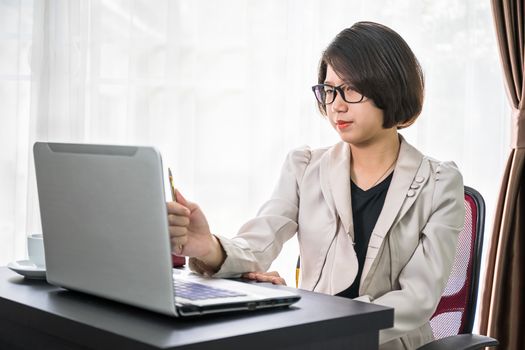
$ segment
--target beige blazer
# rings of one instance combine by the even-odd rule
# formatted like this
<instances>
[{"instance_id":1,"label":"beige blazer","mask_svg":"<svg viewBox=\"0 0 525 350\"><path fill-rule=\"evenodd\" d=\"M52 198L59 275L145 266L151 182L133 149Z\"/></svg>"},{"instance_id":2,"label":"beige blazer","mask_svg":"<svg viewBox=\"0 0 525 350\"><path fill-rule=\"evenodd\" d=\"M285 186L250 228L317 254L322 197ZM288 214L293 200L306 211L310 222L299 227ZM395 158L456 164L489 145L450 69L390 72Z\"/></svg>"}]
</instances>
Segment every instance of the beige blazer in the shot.
<instances>
[{"instance_id":1,"label":"beige blazer","mask_svg":"<svg viewBox=\"0 0 525 350\"><path fill-rule=\"evenodd\" d=\"M380 332L381 349L413 349L433 339L428 322L436 307L449 276L459 233L463 227L465 214L462 176L453 163L436 161L423 155L400 136L401 143L398 159L383 208L370 238L360 286L360 300L395 308L394 327ZM230 276L249 271L266 271L277 256L285 242L297 233L300 248L301 262L300 288L333 295L349 287L357 276L358 264L354 247L354 235L351 203L350 168L351 156L348 144L341 142L329 148L317 149L302 148L290 152L285 162L277 185L269 201L264 204L256 217L242 226L237 236L231 239L219 237L227 256L217 276Z\"/></svg>"}]
</instances>

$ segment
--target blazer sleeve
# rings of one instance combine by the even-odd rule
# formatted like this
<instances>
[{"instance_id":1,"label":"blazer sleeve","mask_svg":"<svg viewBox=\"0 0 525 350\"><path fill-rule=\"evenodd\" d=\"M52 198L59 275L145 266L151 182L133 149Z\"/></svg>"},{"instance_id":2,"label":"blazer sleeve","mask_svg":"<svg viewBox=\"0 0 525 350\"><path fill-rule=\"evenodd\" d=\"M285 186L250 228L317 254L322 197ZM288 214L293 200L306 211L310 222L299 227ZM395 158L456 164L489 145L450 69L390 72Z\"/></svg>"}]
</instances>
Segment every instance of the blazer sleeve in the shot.
<instances>
[{"instance_id":1,"label":"blazer sleeve","mask_svg":"<svg viewBox=\"0 0 525 350\"><path fill-rule=\"evenodd\" d=\"M311 156L308 146L291 151L287 156L281 171L279 179L271 197L260 209L256 217L244 224L234 238L229 238L222 236L217 236L226 254L226 258L220 269L214 276L221 277L233 277L249 271L266 271L280 252L284 243L296 233L298 225L299 186Z\"/></svg>"},{"instance_id":2,"label":"blazer sleeve","mask_svg":"<svg viewBox=\"0 0 525 350\"><path fill-rule=\"evenodd\" d=\"M367 295L355 299L370 302L394 308L394 327L380 332L380 344L401 336L427 323L435 310L448 280L454 260L459 233L463 228L465 219L464 192L462 177L453 162L445 162L439 164L435 171L435 188L433 198L432 212L420 235L419 243L412 257L400 273L399 278L400 289L389 292L373 300Z\"/></svg>"}]
</instances>

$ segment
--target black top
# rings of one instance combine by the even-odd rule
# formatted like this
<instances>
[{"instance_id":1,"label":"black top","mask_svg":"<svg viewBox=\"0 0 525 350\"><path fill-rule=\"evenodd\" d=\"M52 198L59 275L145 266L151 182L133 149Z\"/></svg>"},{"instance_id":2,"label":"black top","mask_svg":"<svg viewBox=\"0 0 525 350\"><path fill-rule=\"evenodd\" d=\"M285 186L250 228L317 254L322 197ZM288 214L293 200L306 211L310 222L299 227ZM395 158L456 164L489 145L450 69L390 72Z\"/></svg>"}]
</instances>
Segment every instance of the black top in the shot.
<instances>
[{"instance_id":1,"label":"black top","mask_svg":"<svg viewBox=\"0 0 525 350\"><path fill-rule=\"evenodd\" d=\"M359 291L360 281L364 265L369 240L383 206L389 186L393 176L393 172L380 183L366 191L362 190L352 181L351 184L351 195L352 211L354 227L354 235L355 249L358 261L358 273L353 283L345 290L336 295L351 298L355 298L359 296Z\"/></svg>"}]
</instances>

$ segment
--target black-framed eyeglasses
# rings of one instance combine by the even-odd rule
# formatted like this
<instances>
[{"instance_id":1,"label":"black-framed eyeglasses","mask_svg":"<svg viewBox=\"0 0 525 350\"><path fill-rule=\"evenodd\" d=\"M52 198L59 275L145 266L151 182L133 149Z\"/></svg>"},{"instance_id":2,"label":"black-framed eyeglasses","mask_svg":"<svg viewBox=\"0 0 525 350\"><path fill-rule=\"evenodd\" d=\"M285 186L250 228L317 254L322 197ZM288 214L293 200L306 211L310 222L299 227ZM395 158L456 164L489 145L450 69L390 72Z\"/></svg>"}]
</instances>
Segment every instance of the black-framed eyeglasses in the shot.
<instances>
[{"instance_id":1,"label":"black-framed eyeglasses","mask_svg":"<svg viewBox=\"0 0 525 350\"><path fill-rule=\"evenodd\" d=\"M361 103L364 99L364 95L356 91L350 87L344 85L334 86L326 84L320 84L312 86L312 90L318 102L322 105L328 105L334 102L338 92L344 101L348 103Z\"/></svg>"}]
</instances>

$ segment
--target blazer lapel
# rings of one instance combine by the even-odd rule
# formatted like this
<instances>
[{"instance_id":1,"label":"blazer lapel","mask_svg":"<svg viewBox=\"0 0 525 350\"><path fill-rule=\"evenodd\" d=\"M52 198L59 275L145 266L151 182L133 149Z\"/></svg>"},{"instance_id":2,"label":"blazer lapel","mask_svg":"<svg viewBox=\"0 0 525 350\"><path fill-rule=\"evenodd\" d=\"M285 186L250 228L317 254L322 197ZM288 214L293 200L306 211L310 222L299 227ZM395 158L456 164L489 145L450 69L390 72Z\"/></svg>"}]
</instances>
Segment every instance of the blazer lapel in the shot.
<instances>
[{"instance_id":1,"label":"blazer lapel","mask_svg":"<svg viewBox=\"0 0 525 350\"><path fill-rule=\"evenodd\" d=\"M406 208L414 202L423 184L416 187L415 183L422 182L428 178L428 168L424 172L427 176L423 176L419 170L424 156L416 149L407 143L401 135L399 135L401 143L398 158L391 182L385 200L384 205L373 230L370 238L365 261L361 278L361 290L365 289L368 282L366 278L385 238L395 220L399 215L401 211L407 212L401 208Z\"/></svg>"},{"instance_id":2,"label":"blazer lapel","mask_svg":"<svg viewBox=\"0 0 525 350\"><path fill-rule=\"evenodd\" d=\"M325 198L330 205L334 207L335 213L340 219L346 233L350 235L353 242L354 238L350 188L350 149L347 143L341 142L334 146L322 161L320 168L320 175L321 189Z\"/></svg>"},{"instance_id":3,"label":"blazer lapel","mask_svg":"<svg viewBox=\"0 0 525 350\"><path fill-rule=\"evenodd\" d=\"M318 270L317 278L321 278L317 289L332 294L338 293L351 285L357 275L358 267L357 258L353 247L354 243L354 230L352 212L350 186L350 149L348 144L341 142L333 146L321 161L319 172L321 190L325 200L338 223L330 240L334 245L331 250L329 245L324 249L326 240L323 240L323 248L319 248L323 254L330 262L325 271ZM326 273L327 278L322 279L322 274Z\"/></svg>"}]
</instances>

